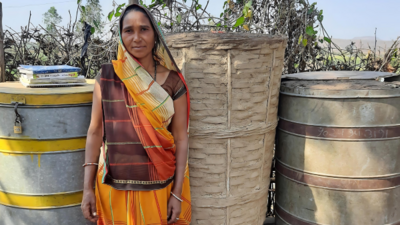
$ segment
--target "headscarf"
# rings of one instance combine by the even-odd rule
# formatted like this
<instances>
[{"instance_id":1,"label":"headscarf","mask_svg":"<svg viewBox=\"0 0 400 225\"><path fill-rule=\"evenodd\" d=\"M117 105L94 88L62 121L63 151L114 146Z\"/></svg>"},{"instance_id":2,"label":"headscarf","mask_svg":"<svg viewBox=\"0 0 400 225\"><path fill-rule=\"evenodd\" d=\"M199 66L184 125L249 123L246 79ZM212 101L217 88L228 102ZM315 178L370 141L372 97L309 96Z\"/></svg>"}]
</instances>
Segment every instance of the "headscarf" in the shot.
<instances>
[{"instance_id":1,"label":"headscarf","mask_svg":"<svg viewBox=\"0 0 400 225\"><path fill-rule=\"evenodd\" d=\"M173 102L171 98L167 99L168 95L164 89L154 81L152 76L143 68L139 61L132 56L126 49L123 43L121 35L122 24L123 20L119 20L119 42L117 59L112 62L116 73L125 84L135 101L138 105L146 102L151 103L140 107L144 112L151 122L155 122L151 120L156 119L165 125L169 124L174 113L173 106ZM145 11L155 31L158 35L160 45L157 52L157 58L160 64L170 70L176 71L186 87L187 93L188 115L187 119L188 119L187 125L189 125L189 117L190 105L189 90L182 74L171 54L166 43L165 38L161 29L151 13L148 9L137 4L131 4L125 8L121 15L122 19L127 10L128 10L132 7L139 7ZM158 105L162 108L156 110L160 113L151 113ZM166 101L161 107L158 103L162 103ZM146 91L146 94L141 92Z\"/></svg>"}]
</instances>

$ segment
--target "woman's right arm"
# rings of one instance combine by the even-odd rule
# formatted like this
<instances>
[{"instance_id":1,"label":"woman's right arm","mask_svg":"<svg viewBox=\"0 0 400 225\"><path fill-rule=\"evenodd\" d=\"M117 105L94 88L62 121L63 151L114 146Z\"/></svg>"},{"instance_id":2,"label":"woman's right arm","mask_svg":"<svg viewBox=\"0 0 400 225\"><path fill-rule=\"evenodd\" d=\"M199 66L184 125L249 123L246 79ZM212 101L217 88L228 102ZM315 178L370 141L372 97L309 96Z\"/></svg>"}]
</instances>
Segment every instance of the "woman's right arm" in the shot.
<instances>
[{"instance_id":1,"label":"woman's right arm","mask_svg":"<svg viewBox=\"0 0 400 225\"><path fill-rule=\"evenodd\" d=\"M91 120L87 135L86 147L85 154L85 163L98 163L100 154L100 150L102 143L103 136L102 135L102 119L103 121L101 89L99 82L96 80L93 94L93 98ZM98 218L96 211L96 201L94 191L94 184L97 171L97 166L86 166L84 169L84 190L82 204L81 206L84 217L92 222L96 222Z\"/></svg>"}]
</instances>

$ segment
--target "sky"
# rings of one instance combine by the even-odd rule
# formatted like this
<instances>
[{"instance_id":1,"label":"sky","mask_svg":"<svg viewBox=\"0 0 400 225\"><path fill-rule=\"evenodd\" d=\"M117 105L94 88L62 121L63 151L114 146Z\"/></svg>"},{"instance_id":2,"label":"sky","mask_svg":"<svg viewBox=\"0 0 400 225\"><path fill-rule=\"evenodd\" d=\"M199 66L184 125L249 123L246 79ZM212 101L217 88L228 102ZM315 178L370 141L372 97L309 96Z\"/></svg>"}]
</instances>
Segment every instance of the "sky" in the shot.
<instances>
[{"instance_id":1,"label":"sky","mask_svg":"<svg viewBox=\"0 0 400 225\"><path fill-rule=\"evenodd\" d=\"M317 8L324 10L324 25L330 36L334 38L348 39L352 39L357 37L374 36L375 28L377 28L377 37L382 40L393 40L400 36L400 27L398 24L396 16L400 7L400 0L309 0L317 2ZM66 24L69 20L68 9L74 17L77 7L77 0L0 0L3 4L3 29L6 30L8 26L16 30L20 30L20 27L27 25L30 10L32 14L31 22L35 25L42 24L43 15L51 6L55 6L63 20L62 24ZM210 0L209 8L209 12L215 15L219 15L222 10L224 0ZM113 9L112 0L99 0L102 6L104 17ZM123 3L128 2L128 0L114 0L118 3ZM200 0L200 3L204 4L207 0ZM151 0L144 0L149 3ZM86 0L81 1L86 3Z\"/></svg>"}]
</instances>

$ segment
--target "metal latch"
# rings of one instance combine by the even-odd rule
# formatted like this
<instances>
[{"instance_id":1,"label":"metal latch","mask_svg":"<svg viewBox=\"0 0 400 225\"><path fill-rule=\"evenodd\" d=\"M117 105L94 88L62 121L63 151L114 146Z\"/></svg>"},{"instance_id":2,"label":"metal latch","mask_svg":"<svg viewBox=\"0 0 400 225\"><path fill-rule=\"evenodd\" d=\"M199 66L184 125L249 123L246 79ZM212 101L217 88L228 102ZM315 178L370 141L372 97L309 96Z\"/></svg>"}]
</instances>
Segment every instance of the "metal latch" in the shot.
<instances>
[{"instance_id":1,"label":"metal latch","mask_svg":"<svg viewBox=\"0 0 400 225\"><path fill-rule=\"evenodd\" d=\"M26 100L24 96L18 95L12 95L11 98L11 104L15 104L18 103L19 105L26 104Z\"/></svg>"},{"instance_id":2,"label":"metal latch","mask_svg":"<svg viewBox=\"0 0 400 225\"><path fill-rule=\"evenodd\" d=\"M14 133L17 134L21 134L22 132L22 117L19 113L18 111L18 107L19 103L17 102L16 101L14 109L16 117L15 121L14 122Z\"/></svg>"}]
</instances>

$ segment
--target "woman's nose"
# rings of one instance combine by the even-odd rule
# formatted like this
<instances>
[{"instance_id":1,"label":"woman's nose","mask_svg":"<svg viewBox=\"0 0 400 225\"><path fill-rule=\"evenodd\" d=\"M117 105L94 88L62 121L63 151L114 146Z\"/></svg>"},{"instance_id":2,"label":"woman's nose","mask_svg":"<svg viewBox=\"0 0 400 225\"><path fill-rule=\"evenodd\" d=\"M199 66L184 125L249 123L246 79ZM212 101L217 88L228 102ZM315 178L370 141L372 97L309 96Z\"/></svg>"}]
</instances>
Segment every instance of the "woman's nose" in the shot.
<instances>
[{"instance_id":1,"label":"woman's nose","mask_svg":"<svg viewBox=\"0 0 400 225\"><path fill-rule=\"evenodd\" d=\"M137 33L132 34L134 35L133 41L135 42L139 42L140 40L139 34Z\"/></svg>"}]
</instances>

